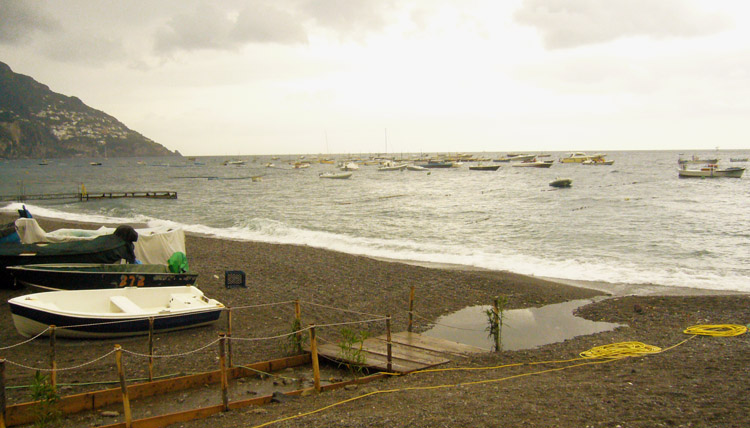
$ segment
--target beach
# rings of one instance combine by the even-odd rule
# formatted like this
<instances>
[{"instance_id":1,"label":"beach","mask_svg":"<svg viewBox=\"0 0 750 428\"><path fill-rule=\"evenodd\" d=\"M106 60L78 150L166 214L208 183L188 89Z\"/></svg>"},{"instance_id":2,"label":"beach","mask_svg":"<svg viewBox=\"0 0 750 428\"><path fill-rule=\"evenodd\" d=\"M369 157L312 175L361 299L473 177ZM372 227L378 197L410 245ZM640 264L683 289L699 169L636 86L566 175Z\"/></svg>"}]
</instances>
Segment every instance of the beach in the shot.
<instances>
[{"instance_id":1,"label":"beach","mask_svg":"<svg viewBox=\"0 0 750 428\"><path fill-rule=\"evenodd\" d=\"M283 403L235 410L205 419L175 425L185 427L217 427L252 426L306 413L357 397L364 397L311 414L277 423L272 426L392 427L481 426L634 427L676 426L745 427L750 416L750 335L719 337L686 335L683 330L696 324L750 324L750 296L746 294L697 294L684 296L641 295L611 297L579 308L578 316L627 326L529 350L493 352L458 358L439 368L458 369L393 377L363 385L294 399ZM199 274L198 286L206 295L238 310L233 310L233 335L241 337L273 337L290 331L294 300L302 301L302 325L344 323L391 315L394 331L406 331L410 290L414 288L415 331L424 331L439 317L469 306L491 304L496 295L508 297L508 309L527 308L606 295L604 291L503 271L430 267L380 260L304 246L228 240L190 234L185 238L190 271ZM115 343L144 352L144 338L131 338L118 341L61 341L58 366L71 367L105 354ZM187 353L214 340L226 326L222 319L214 326L160 335L156 349L169 354ZM597 346L634 340L662 348L662 353L597 363L578 359L579 353ZM247 342L235 348L235 360L247 363L289 356L289 349L277 340ZM177 363L167 360L156 362L159 374L215 370L215 353L192 353ZM40 340L4 351L5 359L37 367L48 365L48 341ZM81 383L113 379L110 361L59 374L59 383ZM15 330L6 303L2 311L2 347L23 341ZM96 229L100 225L37 219L42 229L75 228ZM246 288L227 289L224 284L225 271L240 270L246 274ZM6 369L7 384L21 384L34 373L14 366ZM385 333L383 322L354 325L376 336ZM128 366L128 376L144 376L146 365L135 362ZM4 301L30 290L1 290ZM78 427L82 421L74 416L62 425ZM2 224L14 220L11 215L2 215ZM78 387L66 387L63 392L76 392ZM337 337L334 329L321 335ZM25 401L10 395L10 402Z\"/></svg>"}]
</instances>

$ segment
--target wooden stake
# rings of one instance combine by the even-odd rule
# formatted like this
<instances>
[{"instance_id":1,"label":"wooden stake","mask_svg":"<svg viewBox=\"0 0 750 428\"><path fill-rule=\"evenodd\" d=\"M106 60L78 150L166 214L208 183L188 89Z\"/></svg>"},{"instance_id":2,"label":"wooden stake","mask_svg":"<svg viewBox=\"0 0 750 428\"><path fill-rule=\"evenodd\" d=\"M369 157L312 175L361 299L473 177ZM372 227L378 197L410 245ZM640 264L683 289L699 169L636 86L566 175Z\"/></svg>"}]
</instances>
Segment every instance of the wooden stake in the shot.
<instances>
[{"instance_id":1,"label":"wooden stake","mask_svg":"<svg viewBox=\"0 0 750 428\"><path fill-rule=\"evenodd\" d=\"M6 405L5 382L5 359L0 359L0 428L6 428L6 422L5 424L6 414Z\"/></svg>"},{"instance_id":2,"label":"wooden stake","mask_svg":"<svg viewBox=\"0 0 750 428\"><path fill-rule=\"evenodd\" d=\"M232 315L232 311L231 307L227 307L227 331L226 336L231 338L232 334L232 322L233 320ZM228 366L229 368L233 367L232 356L233 355L232 350L232 340L228 340L226 345L227 347Z\"/></svg>"},{"instance_id":3,"label":"wooden stake","mask_svg":"<svg viewBox=\"0 0 750 428\"><path fill-rule=\"evenodd\" d=\"M56 391L57 378L57 374L56 369L57 368L56 361L56 329L55 325L50 325L50 366L51 370L50 375L50 383L54 391Z\"/></svg>"},{"instance_id":4,"label":"wooden stake","mask_svg":"<svg viewBox=\"0 0 750 428\"><path fill-rule=\"evenodd\" d=\"M219 355L221 378L221 385L222 401L223 411L229 411L228 402L228 384L226 366L225 347L225 343L226 337L224 333L220 333L219 348Z\"/></svg>"},{"instance_id":5,"label":"wooden stake","mask_svg":"<svg viewBox=\"0 0 750 428\"><path fill-rule=\"evenodd\" d=\"M386 321L386 327L387 349L387 371L392 373L392 351L391 328L391 316L387 314Z\"/></svg>"},{"instance_id":6,"label":"wooden stake","mask_svg":"<svg viewBox=\"0 0 750 428\"><path fill-rule=\"evenodd\" d=\"M301 319L301 308L299 300L295 300L295 313L296 325L300 327L302 326ZM296 341L298 350L297 348L298 353L302 353L303 349L302 348L302 335L301 331L297 331L296 335L297 339Z\"/></svg>"},{"instance_id":7,"label":"wooden stake","mask_svg":"<svg viewBox=\"0 0 750 428\"><path fill-rule=\"evenodd\" d=\"M413 285L411 288L409 302L409 314L407 331L412 333L413 315L413 308L414 302L415 288Z\"/></svg>"},{"instance_id":8,"label":"wooden stake","mask_svg":"<svg viewBox=\"0 0 750 428\"><path fill-rule=\"evenodd\" d=\"M153 355L154 345L154 318L149 316L149 337L148 352L149 356L148 365L148 376L149 382L153 382L153 371L154 359Z\"/></svg>"},{"instance_id":9,"label":"wooden stake","mask_svg":"<svg viewBox=\"0 0 750 428\"><path fill-rule=\"evenodd\" d=\"M311 351L311 357L314 374L314 383L316 392L321 392L320 377L320 373L318 355L317 346L317 342L315 330L315 326L311 324L310 329Z\"/></svg>"},{"instance_id":10,"label":"wooden stake","mask_svg":"<svg viewBox=\"0 0 750 428\"><path fill-rule=\"evenodd\" d=\"M131 428L132 424L132 418L127 387L122 359L122 348L118 343L115 347L116 361L121 391L125 421L125 428Z\"/></svg>"}]
</instances>

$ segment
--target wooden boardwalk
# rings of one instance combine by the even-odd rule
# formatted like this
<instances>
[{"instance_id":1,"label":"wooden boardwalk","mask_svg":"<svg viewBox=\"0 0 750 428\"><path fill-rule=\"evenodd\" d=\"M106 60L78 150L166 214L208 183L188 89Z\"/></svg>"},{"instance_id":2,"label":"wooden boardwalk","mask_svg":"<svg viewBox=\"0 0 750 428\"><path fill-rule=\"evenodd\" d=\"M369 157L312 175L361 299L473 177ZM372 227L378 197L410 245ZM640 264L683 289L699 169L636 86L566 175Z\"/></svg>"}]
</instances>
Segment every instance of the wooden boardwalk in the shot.
<instances>
[{"instance_id":1,"label":"wooden boardwalk","mask_svg":"<svg viewBox=\"0 0 750 428\"><path fill-rule=\"evenodd\" d=\"M484 349L442 339L425 336L416 333L402 332L391 335L392 348L391 352L392 358L391 372L406 373L435 366L449 362L451 356L462 356L470 354L488 352ZM367 339L363 343L363 354L365 358L365 366L372 369L387 371L387 340L385 335ZM355 362L342 360L340 347L336 344L318 344L318 355L331 360L346 363L354 364Z\"/></svg>"},{"instance_id":2,"label":"wooden boardwalk","mask_svg":"<svg viewBox=\"0 0 750 428\"><path fill-rule=\"evenodd\" d=\"M0 201L15 201L22 202L30 200L52 200L69 199L81 201L108 199L131 198L175 199L177 199L177 191L135 191L133 192L99 192L77 193L61 193L39 194L5 195L0 195Z\"/></svg>"}]
</instances>

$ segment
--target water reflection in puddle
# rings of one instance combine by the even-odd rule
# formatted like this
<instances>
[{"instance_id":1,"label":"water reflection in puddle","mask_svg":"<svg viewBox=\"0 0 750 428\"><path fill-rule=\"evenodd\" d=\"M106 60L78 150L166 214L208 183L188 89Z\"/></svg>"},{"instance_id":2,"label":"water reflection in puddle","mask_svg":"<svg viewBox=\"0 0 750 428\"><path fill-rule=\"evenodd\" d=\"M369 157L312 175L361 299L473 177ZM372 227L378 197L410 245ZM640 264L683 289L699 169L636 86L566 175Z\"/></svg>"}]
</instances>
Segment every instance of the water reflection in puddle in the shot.
<instances>
[{"instance_id":1,"label":"water reflection in puddle","mask_svg":"<svg viewBox=\"0 0 750 428\"><path fill-rule=\"evenodd\" d=\"M593 301L585 299L572 301L535 308L506 310L502 331L502 350L532 349L550 343L560 342L578 336L613 330L622 324L591 321L573 315L573 310ZM437 319L435 327L421 334L428 336L454 341L490 350L494 349L494 342L488 331L488 319L486 312L492 306L471 306Z\"/></svg>"}]
</instances>

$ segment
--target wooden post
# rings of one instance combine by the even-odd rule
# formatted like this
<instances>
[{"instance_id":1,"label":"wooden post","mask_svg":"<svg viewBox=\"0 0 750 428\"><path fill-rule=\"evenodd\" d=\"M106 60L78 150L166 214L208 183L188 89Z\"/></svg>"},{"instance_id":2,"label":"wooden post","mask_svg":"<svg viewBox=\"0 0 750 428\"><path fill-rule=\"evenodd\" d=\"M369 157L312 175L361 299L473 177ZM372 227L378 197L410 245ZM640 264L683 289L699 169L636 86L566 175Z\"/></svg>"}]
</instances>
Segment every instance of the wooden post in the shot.
<instances>
[{"instance_id":1,"label":"wooden post","mask_svg":"<svg viewBox=\"0 0 750 428\"><path fill-rule=\"evenodd\" d=\"M57 378L57 374L56 370L57 366L56 361L56 329L55 325L50 325L50 366L51 370L50 375L50 383L54 391L56 391Z\"/></svg>"},{"instance_id":2,"label":"wooden post","mask_svg":"<svg viewBox=\"0 0 750 428\"><path fill-rule=\"evenodd\" d=\"M320 377L320 373L318 357L317 346L317 342L315 330L315 326L311 324L310 329L311 351L311 356L314 375L314 383L316 392L321 392Z\"/></svg>"},{"instance_id":3,"label":"wooden post","mask_svg":"<svg viewBox=\"0 0 750 428\"><path fill-rule=\"evenodd\" d=\"M220 337L219 344L219 361L220 363L221 381L222 405L225 412L229 410L228 405L228 384L226 368L225 346L225 342L226 338L224 333L220 333L219 336Z\"/></svg>"},{"instance_id":4,"label":"wooden post","mask_svg":"<svg viewBox=\"0 0 750 428\"><path fill-rule=\"evenodd\" d=\"M153 355L154 347L154 317L149 317L149 337L148 352L149 356L148 365L148 376L149 382L153 382L153 371L154 359Z\"/></svg>"},{"instance_id":5,"label":"wooden post","mask_svg":"<svg viewBox=\"0 0 750 428\"><path fill-rule=\"evenodd\" d=\"M0 358L0 428L6 428L5 418L6 414L6 406L5 383L5 359Z\"/></svg>"},{"instance_id":6,"label":"wooden post","mask_svg":"<svg viewBox=\"0 0 750 428\"><path fill-rule=\"evenodd\" d=\"M132 424L132 418L127 387L125 378L124 369L122 361L122 349L118 343L115 348L116 361L122 397L123 406L125 421L125 428L131 428Z\"/></svg>"},{"instance_id":7,"label":"wooden post","mask_svg":"<svg viewBox=\"0 0 750 428\"><path fill-rule=\"evenodd\" d=\"M392 373L392 351L391 328L391 315L387 315L386 320L386 327L387 349L387 371Z\"/></svg>"},{"instance_id":8,"label":"wooden post","mask_svg":"<svg viewBox=\"0 0 750 428\"><path fill-rule=\"evenodd\" d=\"M409 302L409 314L407 331L412 333L413 315L413 308L414 300L415 288L413 285L411 288Z\"/></svg>"},{"instance_id":9,"label":"wooden post","mask_svg":"<svg viewBox=\"0 0 750 428\"><path fill-rule=\"evenodd\" d=\"M232 334L232 311L231 307L227 307L227 331L226 336L231 338ZM233 367L232 356L232 340L228 340L226 345L227 347L227 358L229 368Z\"/></svg>"},{"instance_id":10,"label":"wooden post","mask_svg":"<svg viewBox=\"0 0 750 428\"><path fill-rule=\"evenodd\" d=\"M493 333L495 344L495 351L499 352L501 348L500 332L499 319L499 296L494 299L493 309L493 313L491 330Z\"/></svg>"},{"instance_id":11,"label":"wooden post","mask_svg":"<svg viewBox=\"0 0 750 428\"><path fill-rule=\"evenodd\" d=\"M297 333L296 331L296 335L297 341L296 339L297 349L298 353L302 353L303 349L302 348L302 334L300 330L301 328L301 308L299 300L295 300L295 313L296 325L299 327Z\"/></svg>"}]
</instances>

